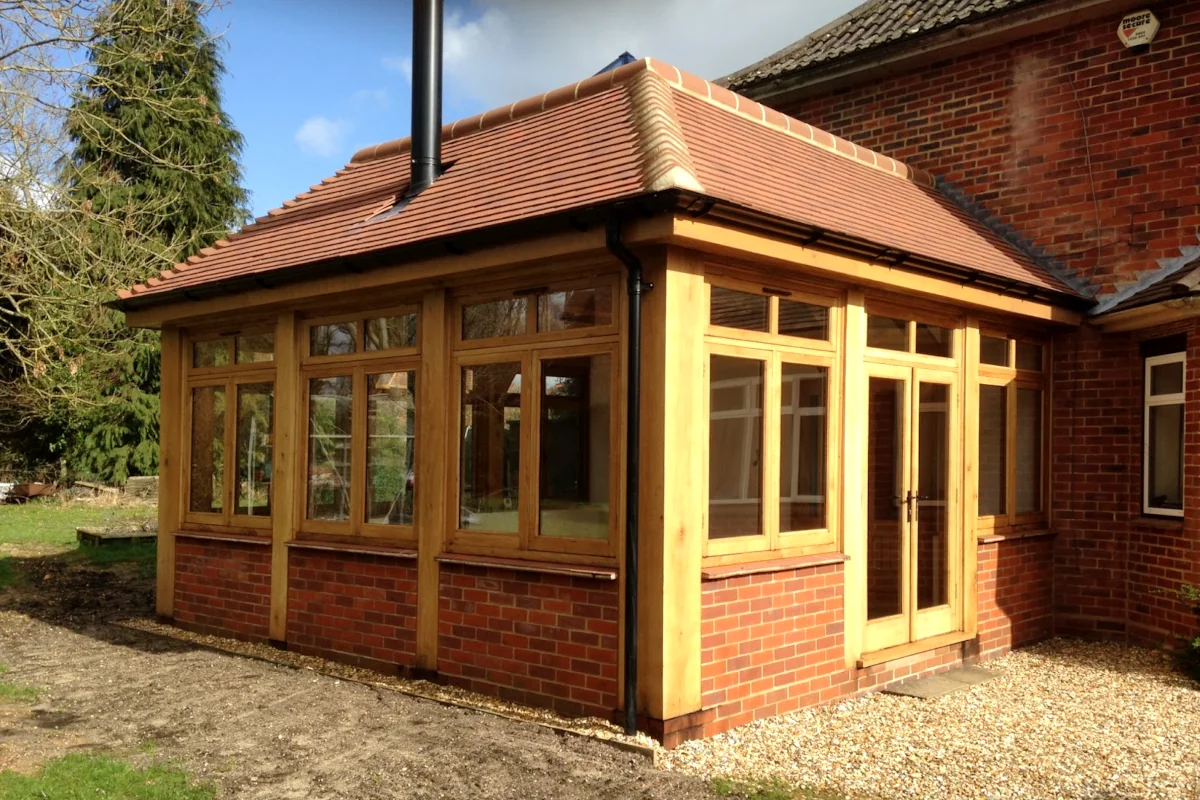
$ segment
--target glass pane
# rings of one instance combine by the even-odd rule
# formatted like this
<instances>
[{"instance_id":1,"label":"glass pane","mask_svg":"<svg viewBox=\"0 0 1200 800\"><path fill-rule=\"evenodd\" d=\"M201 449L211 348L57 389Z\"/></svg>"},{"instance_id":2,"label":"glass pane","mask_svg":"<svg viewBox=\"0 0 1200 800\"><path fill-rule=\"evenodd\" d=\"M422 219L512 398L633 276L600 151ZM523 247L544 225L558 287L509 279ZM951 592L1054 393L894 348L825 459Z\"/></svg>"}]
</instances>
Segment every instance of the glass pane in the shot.
<instances>
[{"instance_id":1,"label":"glass pane","mask_svg":"<svg viewBox=\"0 0 1200 800\"><path fill-rule=\"evenodd\" d=\"M225 366L229 364L229 342L226 338L217 340L194 342L193 347L193 367L199 368Z\"/></svg>"},{"instance_id":2,"label":"glass pane","mask_svg":"<svg viewBox=\"0 0 1200 800\"><path fill-rule=\"evenodd\" d=\"M1182 393L1184 382L1184 365L1182 361L1162 364L1151 367L1151 395L1156 396Z\"/></svg>"},{"instance_id":3,"label":"glass pane","mask_svg":"<svg viewBox=\"0 0 1200 800\"><path fill-rule=\"evenodd\" d=\"M365 351L377 351L415 347L417 343L417 314L415 312L366 320L365 339Z\"/></svg>"},{"instance_id":4,"label":"glass pane","mask_svg":"<svg viewBox=\"0 0 1200 800\"><path fill-rule=\"evenodd\" d=\"M190 511L202 513L221 513L224 505L224 443L226 391L223 386L193 388L191 402L191 424Z\"/></svg>"},{"instance_id":5,"label":"glass pane","mask_svg":"<svg viewBox=\"0 0 1200 800\"><path fill-rule=\"evenodd\" d=\"M1146 503L1150 508L1179 510L1183 509L1182 488L1183 462L1183 404L1152 406L1149 410L1148 498Z\"/></svg>"},{"instance_id":6,"label":"glass pane","mask_svg":"<svg viewBox=\"0 0 1200 800\"><path fill-rule=\"evenodd\" d=\"M1039 389L1019 389L1017 391L1017 424L1016 483L1016 513L1021 514L1041 511L1042 421L1042 393Z\"/></svg>"},{"instance_id":7,"label":"glass pane","mask_svg":"<svg viewBox=\"0 0 1200 800\"><path fill-rule=\"evenodd\" d=\"M867 619L878 619L903 613L903 535L901 514L903 509L903 447L906 381L872 376L869 381L868 400L867 529Z\"/></svg>"},{"instance_id":8,"label":"glass pane","mask_svg":"<svg viewBox=\"0 0 1200 800\"><path fill-rule=\"evenodd\" d=\"M1004 514L1006 510L1007 412L1007 388L999 386L981 385L979 389L979 436L978 471L979 479L978 502L978 516L990 516Z\"/></svg>"},{"instance_id":9,"label":"glass pane","mask_svg":"<svg viewBox=\"0 0 1200 800\"><path fill-rule=\"evenodd\" d=\"M763 534L762 482L762 457L763 445L762 424L764 363L760 361L713 355L711 359L710 384L709 463L709 539ZM717 402L718 396L737 395L738 403L729 403L730 410L716 410L726 405Z\"/></svg>"},{"instance_id":10,"label":"glass pane","mask_svg":"<svg viewBox=\"0 0 1200 800\"><path fill-rule=\"evenodd\" d=\"M274 331L261 333L237 336L235 341L236 357L236 364L262 363L274 361Z\"/></svg>"},{"instance_id":11,"label":"glass pane","mask_svg":"<svg viewBox=\"0 0 1200 800\"><path fill-rule=\"evenodd\" d=\"M753 331L769 332L769 297L747 293L716 286L711 286L710 324Z\"/></svg>"},{"instance_id":12,"label":"glass pane","mask_svg":"<svg viewBox=\"0 0 1200 800\"><path fill-rule=\"evenodd\" d=\"M1006 367L1008 366L1008 339L986 336L980 336L980 363L985 364Z\"/></svg>"},{"instance_id":13,"label":"glass pane","mask_svg":"<svg viewBox=\"0 0 1200 800\"><path fill-rule=\"evenodd\" d=\"M413 525L416 385L416 371L410 371L367 375L367 445L365 522L384 525Z\"/></svg>"},{"instance_id":14,"label":"glass pane","mask_svg":"<svg viewBox=\"0 0 1200 800\"><path fill-rule=\"evenodd\" d=\"M522 335L528 332L526 317L528 301L526 297L513 298L464 306L462 312L462 336L463 340L484 339Z\"/></svg>"},{"instance_id":15,"label":"glass pane","mask_svg":"<svg viewBox=\"0 0 1200 800\"><path fill-rule=\"evenodd\" d=\"M950 472L950 445L951 417L949 405L950 387L943 384L921 383L919 388L917 489L919 497L915 498L917 530L917 610L948 604L949 558L948 552L950 525L948 504Z\"/></svg>"},{"instance_id":16,"label":"glass pane","mask_svg":"<svg viewBox=\"0 0 1200 800\"><path fill-rule=\"evenodd\" d=\"M610 505L609 501L612 358L605 354L542 361L539 478L540 491L539 534L545 536L605 540L609 535Z\"/></svg>"},{"instance_id":17,"label":"glass pane","mask_svg":"<svg viewBox=\"0 0 1200 800\"><path fill-rule=\"evenodd\" d=\"M908 351L908 322L904 320L868 315L867 346L900 351Z\"/></svg>"},{"instance_id":18,"label":"glass pane","mask_svg":"<svg viewBox=\"0 0 1200 800\"><path fill-rule=\"evenodd\" d=\"M357 322L344 322L325 325L315 325L310 328L310 354L314 356L343 355L355 353L357 345Z\"/></svg>"},{"instance_id":19,"label":"glass pane","mask_svg":"<svg viewBox=\"0 0 1200 800\"><path fill-rule=\"evenodd\" d=\"M613 295L611 286L563 291L540 295L538 299L538 332L549 332L591 327L610 325L612 321Z\"/></svg>"},{"instance_id":20,"label":"glass pane","mask_svg":"<svg viewBox=\"0 0 1200 800\"><path fill-rule=\"evenodd\" d=\"M460 528L500 532L518 532L522 374L520 362L463 367L462 372L462 416L460 468L461 473Z\"/></svg>"},{"instance_id":21,"label":"glass pane","mask_svg":"<svg viewBox=\"0 0 1200 800\"><path fill-rule=\"evenodd\" d=\"M311 379L309 385L309 440L307 496L307 519L342 521L350 519L351 453L353 380L351 376Z\"/></svg>"},{"instance_id":22,"label":"glass pane","mask_svg":"<svg viewBox=\"0 0 1200 800\"><path fill-rule=\"evenodd\" d=\"M1043 364L1043 349L1041 345L1027 342L1018 341L1016 344L1016 368L1020 370L1037 371L1042 370Z\"/></svg>"},{"instance_id":23,"label":"glass pane","mask_svg":"<svg viewBox=\"0 0 1200 800\"><path fill-rule=\"evenodd\" d=\"M779 306L778 333L782 335L821 340L829 340L829 309L823 306L780 299Z\"/></svg>"},{"instance_id":24,"label":"glass pane","mask_svg":"<svg viewBox=\"0 0 1200 800\"><path fill-rule=\"evenodd\" d=\"M780 511L779 531L783 532L817 530L826 527L826 414L827 368L783 363L781 369Z\"/></svg>"},{"instance_id":25,"label":"glass pane","mask_svg":"<svg viewBox=\"0 0 1200 800\"><path fill-rule=\"evenodd\" d=\"M923 323L916 323L916 352L920 354L941 357L952 357L953 333L950 329Z\"/></svg>"},{"instance_id":26,"label":"glass pane","mask_svg":"<svg viewBox=\"0 0 1200 800\"><path fill-rule=\"evenodd\" d=\"M235 485L237 489L237 503L234 514L266 517L271 515L271 489L273 474L273 435L273 382L238 385L237 390L237 471Z\"/></svg>"}]
</instances>

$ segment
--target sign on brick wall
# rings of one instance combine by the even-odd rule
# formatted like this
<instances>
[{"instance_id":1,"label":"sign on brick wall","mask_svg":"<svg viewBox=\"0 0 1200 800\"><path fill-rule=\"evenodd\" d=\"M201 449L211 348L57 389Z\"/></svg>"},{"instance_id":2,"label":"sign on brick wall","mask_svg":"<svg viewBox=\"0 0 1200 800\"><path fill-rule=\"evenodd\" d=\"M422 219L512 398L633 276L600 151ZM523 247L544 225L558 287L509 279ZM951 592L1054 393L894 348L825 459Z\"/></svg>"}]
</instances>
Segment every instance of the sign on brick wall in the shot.
<instances>
[{"instance_id":1,"label":"sign on brick wall","mask_svg":"<svg viewBox=\"0 0 1200 800\"><path fill-rule=\"evenodd\" d=\"M1121 21L1118 31L1118 35L1122 43L1128 48L1151 44L1154 39L1160 27L1159 19L1150 11L1144 9L1127 14Z\"/></svg>"}]
</instances>

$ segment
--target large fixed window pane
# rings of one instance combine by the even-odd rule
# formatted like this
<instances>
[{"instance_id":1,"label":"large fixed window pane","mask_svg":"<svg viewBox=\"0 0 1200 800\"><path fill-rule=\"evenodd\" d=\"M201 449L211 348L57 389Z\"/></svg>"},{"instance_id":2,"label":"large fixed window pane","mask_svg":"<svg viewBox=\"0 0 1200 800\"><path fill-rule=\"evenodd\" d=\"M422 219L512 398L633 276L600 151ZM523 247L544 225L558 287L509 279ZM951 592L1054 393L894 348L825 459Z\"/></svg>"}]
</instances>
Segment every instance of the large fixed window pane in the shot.
<instances>
[{"instance_id":1,"label":"large fixed window pane","mask_svg":"<svg viewBox=\"0 0 1200 800\"><path fill-rule=\"evenodd\" d=\"M539 474L540 497L539 532L541 536L607 540L610 528L610 450L612 415L611 402L612 358L605 354L551 359L542 362Z\"/></svg>"},{"instance_id":2,"label":"large fixed window pane","mask_svg":"<svg viewBox=\"0 0 1200 800\"><path fill-rule=\"evenodd\" d=\"M237 455L235 483L237 494L236 515L271 516L271 491L273 475L273 383L263 382L237 385Z\"/></svg>"},{"instance_id":3,"label":"large fixed window pane","mask_svg":"<svg viewBox=\"0 0 1200 800\"><path fill-rule=\"evenodd\" d=\"M522 375L519 361L462 367L461 373L462 413L460 464L460 527L498 532L517 532L519 525L520 447Z\"/></svg>"},{"instance_id":4,"label":"large fixed window pane","mask_svg":"<svg viewBox=\"0 0 1200 800\"><path fill-rule=\"evenodd\" d=\"M978 516L990 516L1001 515L1006 512L1007 440L1007 388L1002 386L980 385L979 389Z\"/></svg>"},{"instance_id":5,"label":"large fixed window pane","mask_svg":"<svg viewBox=\"0 0 1200 800\"><path fill-rule=\"evenodd\" d=\"M201 513L222 513L224 506L224 481L226 390L222 385L193 388L191 400L191 450L189 511Z\"/></svg>"},{"instance_id":6,"label":"large fixed window pane","mask_svg":"<svg viewBox=\"0 0 1200 800\"><path fill-rule=\"evenodd\" d=\"M417 315L415 311L410 313L406 313L385 317L374 318L366 320L364 350L369 351L381 351L415 347L417 343Z\"/></svg>"},{"instance_id":7,"label":"large fixed window pane","mask_svg":"<svg viewBox=\"0 0 1200 800\"><path fill-rule=\"evenodd\" d=\"M826 527L827 392L828 372L827 368L786 363L781 364L780 487L780 507L779 530L783 532L818 530Z\"/></svg>"},{"instance_id":8,"label":"large fixed window pane","mask_svg":"<svg viewBox=\"0 0 1200 800\"><path fill-rule=\"evenodd\" d=\"M344 521L350 519L351 449L353 393L353 380L351 376L311 379L309 385L309 434L307 500L307 518L315 520Z\"/></svg>"},{"instance_id":9,"label":"large fixed window pane","mask_svg":"<svg viewBox=\"0 0 1200 800\"><path fill-rule=\"evenodd\" d=\"M1183 476L1183 434L1184 404L1150 406L1148 413L1148 465L1146 505L1151 509L1170 510L1183 510L1182 480Z\"/></svg>"},{"instance_id":10,"label":"large fixed window pane","mask_svg":"<svg viewBox=\"0 0 1200 800\"><path fill-rule=\"evenodd\" d=\"M551 332L610 325L612 321L613 307L613 292L611 286L596 287L561 291L540 295L537 300L538 308L538 332Z\"/></svg>"},{"instance_id":11,"label":"large fixed window pane","mask_svg":"<svg viewBox=\"0 0 1200 800\"><path fill-rule=\"evenodd\" d=\"M528 298L524 297L513 298L463 306L462 312L462 338L466 340L485 339L523 335L528 332L527 317Z\"/></svg>"},{"instance_id":12,"label":"large fixed window pane","mask_svg":"<svg viewBox=\"0 0 1200 800\"><path fill-rule=\"evenodd\" d=\"M365 522L384 525L412 525L414 509L414 468L416 421L416 371L407 371L367 375L367 441Z\"/></svg>"},{"instance_id":13,"label":"large fixed window pane","mask_svg":"<svg viewBox=\"0 0 1200 800\"><path fill-rule=\"evenodd\" d=\"M714 325L752 331L769 332L769 297L738 291L717 286L711 286L710 324Z\"/></svg>"},{"instance_id":14,"label":"large fixed window pane","mask_svg":"<svg viewBox=\"0 0 1200 800\"><path fill-rule=\"evenodd\" d=\"M310 328L310 355L317 356L348 355L356 352L358 327L356 322L351 321L324 325L315 325Z\"/></svg>"},{"instance_id":15,"label":"large fixed window pane","mask_svg":"<svg viewBox=\"0 0 1200 800\"><path fill-rule=\"evenodd\" d=\"M903 458L906 408L908 385L905 381L881 377L870 377L868 386L867 453L867 532L866 561L867 583L867 618L871 620L894 616L904 612L904 545L902 512L904 508Z\"/></svg>"},{"instance_id":16,"label":"large fixed window pane","mask_svg":"<svg viewBox=\"0 0 1200 800\"><path fill-rule=\"evenodd\" d=\"M949 543L950 521L949 508L951 419L950 406L950 386L921 382L919 386L917 476L918 494L912 501L916 503L917 539L917 609L924 609L944 605L949 602Z\"/></svg>"},{"instance_id":17,"label":"large fixed window pane","mask_svg":"<svg viewBox=\"0 0 1200 800\"><path fill-rule=\"evenodd\" d=\"M763 444L762 423L764 362L718 355L712 355L710 363L709 481L709 537L714 539L763 534L763 504L762 500Z\"/></svg>"},{"instance_id":18,"label":"large fixed window pane","mask_svg":"<svg viewBox=\"0 0 1200 800\"><path fill-rule=\"evenodd\" d=\"M1042 391L1035 389L1017 388L1017 398L1016 508L1017 514L1034 513L1042 510Z\"/></svg>"}]
</instances>

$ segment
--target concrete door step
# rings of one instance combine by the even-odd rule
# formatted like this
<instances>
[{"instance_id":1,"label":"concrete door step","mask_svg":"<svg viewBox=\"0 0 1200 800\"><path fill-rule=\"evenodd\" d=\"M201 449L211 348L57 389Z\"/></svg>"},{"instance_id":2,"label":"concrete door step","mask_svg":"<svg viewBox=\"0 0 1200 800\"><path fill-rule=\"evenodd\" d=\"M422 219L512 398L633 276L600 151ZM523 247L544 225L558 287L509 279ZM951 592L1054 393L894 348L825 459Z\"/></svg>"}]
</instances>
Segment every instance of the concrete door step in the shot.
<instances>
[{"instance_id":1,"label":"concrete door step","mask_svg":"<svg viewBox=\"0 0 1200 800\"><path fill-rule=\"evenodd\" d=\"M922 699L934 699L990 680L998 676L998 672L981 667L972 666L956 668L948 672L923 678L911 679L886 687L883 692L891 694Z\"/></svg>"}]
</instances>

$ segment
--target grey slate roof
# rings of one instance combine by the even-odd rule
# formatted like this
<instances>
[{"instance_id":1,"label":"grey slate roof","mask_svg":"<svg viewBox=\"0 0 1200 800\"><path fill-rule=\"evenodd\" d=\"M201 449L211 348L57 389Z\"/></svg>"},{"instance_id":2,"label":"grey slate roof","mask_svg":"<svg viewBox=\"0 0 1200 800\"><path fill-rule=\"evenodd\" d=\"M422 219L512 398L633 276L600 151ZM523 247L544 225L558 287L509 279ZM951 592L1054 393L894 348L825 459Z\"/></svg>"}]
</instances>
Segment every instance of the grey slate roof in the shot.
<instances>
[{"instance_id":1,"label":"grey slate roof","mask_svg":"<svg viewBox=\"0 0 1200 800\"><path fill-rule=\"evenodd\" d=\"M848 13L780 51L718 81L734 91L742 91L759 83L894 43L950 28L1027 5L1032 5L1043 0L869 0Z\"/></svg>"},{"instance_id":2,"label":"grey slate roof","mask_svg":"<svg viewBox=\"0 0 1200 800\"><path fill-rule=\"evenodd\" d=\"M1092 311L1094 315L1113 313L1172 299L1200 294L1200 245L1184 246L1179 257L1159 260L1159 269L1147 273L1133 285L1098 304ZM1200 233L1196 238L1200 243Z\"/></svg>"}]
</instances>

